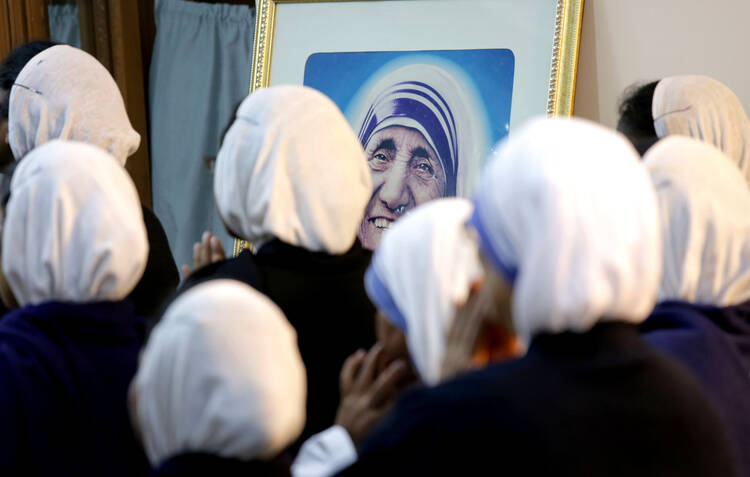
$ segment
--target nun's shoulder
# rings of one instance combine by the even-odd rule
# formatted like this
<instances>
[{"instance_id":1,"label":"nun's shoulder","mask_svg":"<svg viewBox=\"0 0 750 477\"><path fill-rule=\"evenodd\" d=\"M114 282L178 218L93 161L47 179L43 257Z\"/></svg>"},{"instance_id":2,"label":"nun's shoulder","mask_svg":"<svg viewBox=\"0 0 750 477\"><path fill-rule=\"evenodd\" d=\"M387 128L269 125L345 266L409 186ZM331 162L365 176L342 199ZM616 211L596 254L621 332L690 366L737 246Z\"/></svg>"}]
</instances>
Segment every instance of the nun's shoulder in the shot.
<instances>
[{"instance_id":1,"label":"nun's shoulder","mask_svg":"<svg viewBox=\"0 0 750 477\"><path fill-rule=\"evenodd\" d=\"M219 279L228 279L242 282L260 291L260 273L256 264L256 260L250 251L246 249L241 252L238 256L225 259L208 265L195 271L190 277L186 279L177 291L176 295L173 299L190 289L198 285L207 281Z\"/></svg>"},{"instance_id":2,"label":"nun's shoulder","mask_svg":"<svg viewBox=\"0 0 750 477\"><path fill-rule=\"evenodd\" d=\"M640 327L641 330L648 329L661 320L667 320L676 321L680 319L694 319L707 313L711 313L714 310L718 310L718 308L708 305L701 305L682 301L672 300L657 303L647 320Z\"/></svg>"},{"instance_id":3,"label":"nun's shoulder","mask_svg":"<svg viewBox=\"0 0 750 477\"><path fill-rule=\"evenodd\" d=\"M0 319L0 390L0 408L7 409L10 402L20 403L20 393L26 382L32 379L40 374L38 347L42 338L34 326L27 321L23 310L13 310ZM0 411L0 421L6 422L8 417Z\"/></svg>"},{"instance_id":4,"label":"nun's shoulder","mask_svg":"<svg viewBox=\"0 0 750 477\"><path fill-rule=\"evenodd\" d=\"M31 368L38 368L40 349L46 349L49 341L43 334L31 321L27 319L27 315L23 309L18 309L10 312L0 319L0 382L0 388L6 390L9 382L14 380L14 376L19 377L31 376L35 374Z\"/></svg>"},{"instance_id":5,"label":"nun's shoulder","mask_svg":"<svg viewBox=\"0 0 750 477\"><path fill-rule=\"evenodd\" d=\"M498 432L498 429L517 430L528 428L525 416L511 411L516 398L508 385L515 379L506 380L503 375L514 375L524 367L524 363L516 362L489 366L434 387L417 389L402 397L393 410L363 444L359 451L359 461L339 475L442 475L453 474L457 463L470 466L459 470L463 475L485 462L484 457L496 454L498 449L507 449L513 457L521 455L526 440L516 432Z\"/></svg>"},{"instance_id":6,"label":"nun's shoulder","mask_svg":"<svg viewBox=\"0 0 750 477\"><path fill-rule=\"evenodd\" d=\"M670 333L676 331L684 332L689 331L703 333L717 333L721 328L738 326L750 334L750 327L747 323L747 319L750 315L750 307L746 304L725 308L704 304L697 304L679 301L665 301L656 306L649 317L639 327L640 332L649 340L656 334Z\"/></svg>"},{"instance_id":7,"label":"nun's shoulder","mask_svg":"<svg viewBox=\"0 0 750 477\"><path fill-rule=\"evenodd\" d=\"M466 401L495 400L499 394L508 395L508 388L516 388L513 382L530 372L535 367L529 359L520 358L491 364L481 369L469 372L431 388L424 389L424 393L429 393L428 399L437 402L446 407L457 406L464 406Z\"/></svg>"},{"instance_id":8,"label":"nun's shoulder","mask_svg":"<svg viewBox=\"0 0 750 477\"><path fill-rule=\"evenodd\" d=\"M30 318L32 318L27 312L26 307L21 307L8 312L0 318L0 352L7 352L11 349L15 349L34 342L39 334L39 331Z\"/></svg>"},{"instance_id":9,"label":"nun's shoulder","mask_svg":"<svg viewBox=\"0 0 750 477\"><path fill-rule=\"evenodd\" d=\"M463 410L464 415L474 413L470 408L480 410L485 405L496 408L499 400L509 403L519 398L518 394L523 392L525 388L519 383L532 375L538 375L539 367L535 361L527 356L491 364L483 368L469 372L431 388L424 388L419 394L415 393L412 397L415 401L422 400L432 403L440 408L439 412L451 412L455 410Z\"/></svg>"},{"instance_id":10,"label":"nun's shoulder","mask_svg":"<svg viewBox=\"0 0 750 477\"><path fill-rule=\"evenodd\" d=\"M20 381L24 375L30 371L27 366L33 363L27 359L22 360L27 365L23 366L18 365L23 355L11 346L7 346L0 338L0 395L0 426L5 436L14 436L10 438L1 439L2 443L0 447L0 474L7 475L21 475L8 470L21 461L24 430L28 428L28 423L24 421L26 402L24 398L23 385Z\"/></svg>"},{"instance_id":11,"label":"nun's shoulder","mask_svg":"<svg viewBox=\"0 0 750 477\"><path fill-rule=\"evenodd\" d=\"M480 370L474 371L433 387L421 387L408 393L400 399L394 410L379 429L381 437L391 436L397 439L405 438L407 434L420 435L424 438L428 439L445 435L445 429L449 428L461 435L461 428L476 429L486 423L489 416L493 415L492 421L496 424L497 420L512 416L503 412L496 412L514 404L522 387L516 385L529 371L529 362L521 359L491 365Z\"/></svg>"}]
</instances>

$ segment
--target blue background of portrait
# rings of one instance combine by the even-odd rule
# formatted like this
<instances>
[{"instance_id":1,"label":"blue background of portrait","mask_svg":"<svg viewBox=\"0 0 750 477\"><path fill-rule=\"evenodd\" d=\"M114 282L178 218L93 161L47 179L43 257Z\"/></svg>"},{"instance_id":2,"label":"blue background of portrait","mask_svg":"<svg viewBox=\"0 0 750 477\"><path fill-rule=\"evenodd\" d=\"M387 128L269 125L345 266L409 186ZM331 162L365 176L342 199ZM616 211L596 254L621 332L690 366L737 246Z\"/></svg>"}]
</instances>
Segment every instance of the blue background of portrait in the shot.
<instances>
[{"instance_id":1,"label":"blue background of portrait","mask_svg":"<svg viewBox=\"0 0 750 477\"><path fill-rule=\"evenodd\" d=\"M487 131L490 148L506 136L509 129L515 69L515 58L513 52L507 49L480 49L478 50L442 50L428 51L316 53L309 57L305 68L304 85L317 89L328 96L346 113L361 88L375 74L388 64L395 61L408 62L411 55L420 64L431 57L440 62L449 62L455 67L462 70L473 81L476 92L484 106L486 116L489 122ZM358 130L359 125L353 125L354 129Z\"/></svg>"}]
</instances>

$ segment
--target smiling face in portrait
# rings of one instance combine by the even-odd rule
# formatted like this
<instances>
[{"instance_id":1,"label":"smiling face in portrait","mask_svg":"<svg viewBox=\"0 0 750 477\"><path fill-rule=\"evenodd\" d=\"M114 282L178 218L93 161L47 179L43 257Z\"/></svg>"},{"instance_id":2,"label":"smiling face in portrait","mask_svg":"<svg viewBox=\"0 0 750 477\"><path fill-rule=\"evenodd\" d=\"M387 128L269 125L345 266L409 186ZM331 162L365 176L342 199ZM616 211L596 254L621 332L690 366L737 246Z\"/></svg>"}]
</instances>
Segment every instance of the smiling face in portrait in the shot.
<instances>
[{"instance_id":1,"label":"smiling face in portrait","mask_svg":"<svg viewBox=\"0 0 750 477\"><path fill-rule=\"evenodd\" d=\"M386 231L394 221L418 205L445 196L446 180L445 173L436 153L422 134L415 129L401 126L390 126L378 132L371 137L365 147L366 155L372 174L373 194L368 205L364 219L360 227L359 236L364 248L375 249L380 241L382 233Z\"/></svg>"}]
</instances>

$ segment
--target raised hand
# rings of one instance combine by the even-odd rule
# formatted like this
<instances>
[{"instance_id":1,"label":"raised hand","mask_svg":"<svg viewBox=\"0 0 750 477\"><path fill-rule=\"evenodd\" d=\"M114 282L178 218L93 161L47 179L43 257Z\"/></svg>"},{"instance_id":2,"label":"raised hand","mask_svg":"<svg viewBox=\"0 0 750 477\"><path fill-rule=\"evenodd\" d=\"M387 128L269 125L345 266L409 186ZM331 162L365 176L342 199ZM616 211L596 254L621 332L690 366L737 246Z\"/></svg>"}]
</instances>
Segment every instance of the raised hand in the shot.
<instances>
[{"instance_id":1,"label":"raised hand","mask_svg":"<svg viewBox=\"0 0 750 477\"><path fill-rule=\"evenodd\" d=\"M189 265L182 265L181 270L185 279L192 275L193 271L213 263L221 261L226 258L226 254L219 238L207 231L202 234L202 241L194 244L193 251L193 265L192 269Z\"/></svg>"},{"instance_id":2,"label":"raised hand","mask_svg":"<svg viewBox=\"0 0 750 477\"><path fill-rule=\"evenodd\" d=\"M411 370L406 360L398 359L389 364L382 372L378 373L380 362L383 358L383 348L382 344L377 344L368 352L361 350L349 357L345 363L340 374L341 400L335 423L346 429L357 447L382 418L391 408L411 374Z\"/></svg>"}]
</instances>

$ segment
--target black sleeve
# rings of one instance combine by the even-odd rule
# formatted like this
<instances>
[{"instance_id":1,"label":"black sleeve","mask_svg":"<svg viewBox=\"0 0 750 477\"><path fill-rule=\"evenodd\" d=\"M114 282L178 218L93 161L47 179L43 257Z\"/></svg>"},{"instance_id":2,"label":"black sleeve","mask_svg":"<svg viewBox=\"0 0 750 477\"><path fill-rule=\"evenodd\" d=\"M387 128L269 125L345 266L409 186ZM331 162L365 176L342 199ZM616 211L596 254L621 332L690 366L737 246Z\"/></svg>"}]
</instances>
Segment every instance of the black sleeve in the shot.
<instances>
[{"instance_id":1,"label":"black sleeve","mask_svg":"<svg viewBox=\"0 0 750 477\"><path fill-rule=\"evenodd\" d=\"M360 447L357 462L339 475L346 476L384 476L389 477L486 475L497 475L497 462L501 457L505 469L524 469L517 464L527 462L527 456L519 449L538 449L539 445L532 445L516 431L525 428L523 423L514 417L513 405L503 397L504 390L500 389L484 392L495 380L502 381L494 370L490 373L472 372L437 386L417 389L405 395L396 405L393 411ZM514 471L506 475L525 475Z\"/></svg>"},{"instance_id":2,"label":"black sleeve","mask_svg":"<svg viewBox=\"0 0 750 477\"><path fill-rule=\"evenodd\" d=\"M0 421L4 434L7 438L2 439L2 446L0 446L0 474L5 475L19 475L15 473L21 471L20 467L25 467L22 463L26 454L23 450L22 437L27 435L23 421L23 402L20 398L16 384L15 373L22 370L16 361L14 363L12 347L6 345L0 356L0 382L2 386L2 393L0 393ZM28 466L24 470L29 471Z\"/></svg>"},{"instance_id":3,"label":"black sleeve","mask_svg":"<svg viewBox=\"0 0 750 477\"><path fill-rule=\"evenodd\" d=\"M170 295L174 293L179 283L179 273L169 246L168 240L160 221L152 211L144 206L142 206L144 221L148 237L149 247L148 261L142 278L129 297L135 305L137 315L147 318L150 324L157 319L161 312L164 304Z\"/></svg>"},{"instance_id":4,"label":"black sleeve","mask_svg":"<svg viewBox=\"0 0 750 477\"><path fill-rule=\"evenodd\" d=\"M398 402L394 409L375 430L358 451L358 461L340 473L339 476L371 476L432 475L430 471L444 450L439 448L442 444L440 437L446 434L446 416L450 419L450 415L440 411L441 404L435 401L427 389L419 389L408 394Z\"/></svg>"},{"instance_id":5,"label":"black sleeve","mask_svg":"<svg viewBox=\"0 0 750 477\"><path fill-rule=\"evenodd\" d=\"M246 249L241 252L237 257L227 259L213 263L194 271L192 275L182 283L177 294L181 294L189 289L199 284L210 280L223 279L229 279L243 282L260 291L260 275L251 252Z\"/></svg>"}]
</instances>

